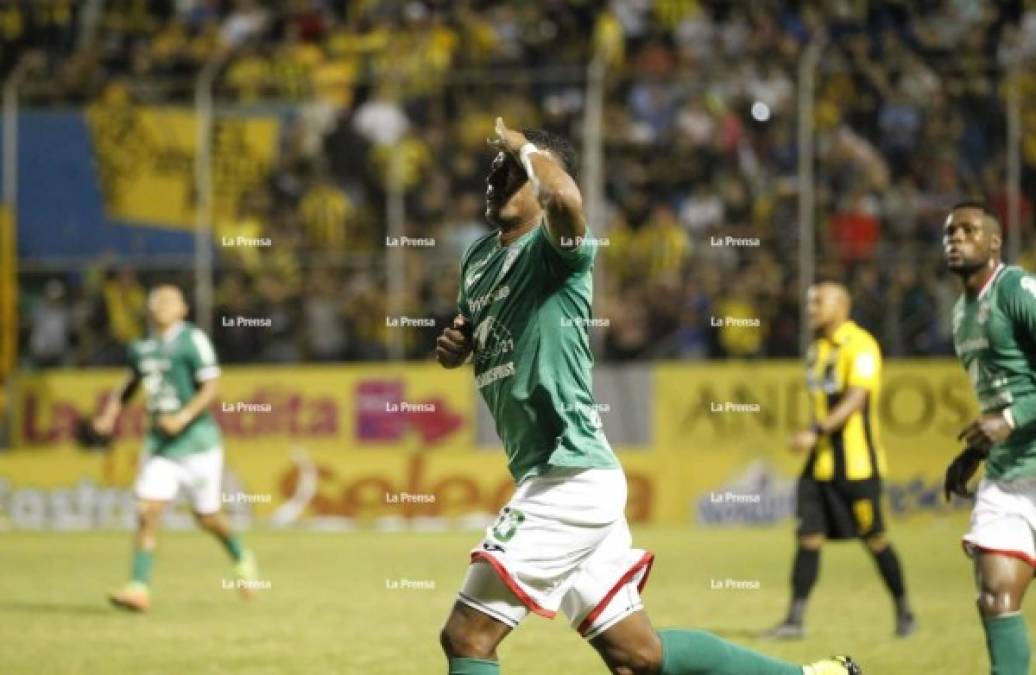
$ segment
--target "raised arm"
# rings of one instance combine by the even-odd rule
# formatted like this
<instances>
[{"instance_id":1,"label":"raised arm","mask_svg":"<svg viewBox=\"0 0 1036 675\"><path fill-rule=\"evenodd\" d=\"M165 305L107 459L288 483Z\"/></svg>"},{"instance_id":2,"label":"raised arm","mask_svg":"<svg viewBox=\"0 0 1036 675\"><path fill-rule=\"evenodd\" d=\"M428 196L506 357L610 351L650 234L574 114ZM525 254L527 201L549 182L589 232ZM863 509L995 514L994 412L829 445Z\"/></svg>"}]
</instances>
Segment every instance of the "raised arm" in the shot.
<instances>
[{"instance_id":1,"label":"raised arm","mask_svg":"<svg viewBox=\"0 0 1036 675\"><path fill-rule=\"evenodd\" d=\"M520 131L507 128L502 118L497 117L495 130L496 138L490 140L494 146L511 154L521 163L534 190L537 200L546 213L546 231L553 244L560 249L575 249L587 233L581 194L575 181L562 164L549 150L537 147Z\"/></svg>"}]
</instances>

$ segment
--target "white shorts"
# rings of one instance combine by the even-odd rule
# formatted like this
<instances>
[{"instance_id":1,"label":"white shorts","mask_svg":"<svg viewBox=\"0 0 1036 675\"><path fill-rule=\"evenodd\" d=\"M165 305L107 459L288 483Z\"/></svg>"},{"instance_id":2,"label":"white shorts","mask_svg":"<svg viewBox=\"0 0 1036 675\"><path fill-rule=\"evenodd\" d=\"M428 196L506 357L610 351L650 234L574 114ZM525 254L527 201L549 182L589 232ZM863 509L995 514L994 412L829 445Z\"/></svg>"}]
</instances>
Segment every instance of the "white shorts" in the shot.
<instances>
[{"instance_id":1,"label":"white shorts","mask_svg":"<svg viewBox=\"0 0 1036 675\"><path fill-rule=\"evenodd\" d=\"M971 518L969 532L964 535L962 543L968 555L974 556L979 552L994 553L1021 559L1036 568L1036 476L1010 481L982 480L979 485Z\"/></svg>"},{"instance_id":2,"label":"white shorts","mask_svg":"<svg viewBox=\"0 0 1036 675\"><path fill-rule=\"evenodd\" d=\"M627 493L626 478L621 469L554 469L546 474L522 482L478 547L471 551L471 564L459 595L459 601L514 628L530 612L553 619L559 609L570 619L571 625L589 640L643 607L639 593L647 581L654 555L632 547L632 539L624 513Z\"/></svg>"},{"instance_id":3,"label":"white shorts","mask_svg":"<svg viewBox=\"0 0 1036 675\"><path fill-rule=\"evenodd\" d=\"M208 451L173 458L154 455L144 455L135 483L134 492L137 498L147 500L172 501L182 489L188 497L194 512L200 514L212 514L221 509L221 483L223 464L223 449L218 447Z\"/></svg>"}]
</instances>

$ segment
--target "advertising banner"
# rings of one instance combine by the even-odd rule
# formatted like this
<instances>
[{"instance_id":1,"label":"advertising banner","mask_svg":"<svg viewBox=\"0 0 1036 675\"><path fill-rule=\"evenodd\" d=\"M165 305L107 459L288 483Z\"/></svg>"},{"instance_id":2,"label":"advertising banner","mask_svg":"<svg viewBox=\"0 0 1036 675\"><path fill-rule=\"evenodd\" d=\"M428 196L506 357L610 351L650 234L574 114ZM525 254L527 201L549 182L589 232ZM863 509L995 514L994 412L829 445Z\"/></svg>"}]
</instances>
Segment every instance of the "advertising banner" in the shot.
<instances>
[{"instance_id":1,"label":"advertising banner","mask_svg":"<svg viewBox=\"0 0 1036 675\"><path fill-rule=\"evenodd\" d=\"M478 442L481 406L467 369L445 370L434 364L301 366L224 369L219 404L212 409L222 428L226 457L223 497L228 511L274 524L334 522L362 526L448 526L493 515L514 490L501 448ZM635 398L652 401L648 444L615 444L630 480L629 518L634 522L689 523L716 526L775 523L791 514L794 480L806 458L786 451L788 435L810 423L801 366L787 363L659 364L636 382L647 389ZM15 390L14 450L0 455L0 526L24 528L122 527L132 523L132 482L148 420L139 398L121 416L113 451L98 454L79 451L71 440L77 416L95 411L122 374L116 370L56 370L19 376ZM886 493L892 515L946 512L939 492L944 468L957 449L956 433L977 413L966 377L954 361L887 362L879 411L883 442L889 459ZM629 390L612 397L606 387L597 393L600 400L630 400ZM612 410L618 418L630 411Z\"/></svg>"}]
</instances>

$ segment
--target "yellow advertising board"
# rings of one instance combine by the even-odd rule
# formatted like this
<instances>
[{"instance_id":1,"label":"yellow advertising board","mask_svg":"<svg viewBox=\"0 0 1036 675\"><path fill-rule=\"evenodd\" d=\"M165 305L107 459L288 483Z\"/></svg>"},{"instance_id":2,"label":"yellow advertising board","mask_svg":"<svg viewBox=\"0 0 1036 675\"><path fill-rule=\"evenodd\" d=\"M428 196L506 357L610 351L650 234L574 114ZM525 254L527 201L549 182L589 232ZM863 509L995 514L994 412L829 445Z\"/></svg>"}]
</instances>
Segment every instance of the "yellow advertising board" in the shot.
<instances>
[{"instance_id":1,"label":"yellow advertising board","mask_svg":"<svg viewBox=\"0 0 1036 675\"><path fill-rule=\"evenodd\" d=\"M137 224L194 229L196 196L195 179L198 127L195 112L186 108L142 106L120 101L107 101L91 105L86 116L108 218ZM241 196L265 180L275 156L279 129L278 119L273 116L216 117L212 131L212 157L213 213L216 224L236 217Z\"/></svg>"},{"instance_id":2,"label":"yellow advertising board","mask_svg":"<svg viewBox=\"0 0 1036 675\"><path fill-rule=\"evenodd\" d=\"M802 365L792 361L670 365L656 368L653 390L659 478L656 514L663 521L685 521L690 511L701 521L714 522L700 514L701 508L730 501L727 493L746 493L761 500L756 517L738 522L770 522L781 504L767 503L767 492L779 488L785 511L792 496L791 481L799 475L806 458L787 451L789 435L810 425L810 415ZM890 461L885 490L893 513L940 512L945 510L938 492L947 463L961 448L955 436L978 412L966 375L954 359L886 361L881 399L878 403L880 438ZM727 403L758 404L758 411L728 412L723 410Z\"/></svg>"},{"instance_id":3,"label":"yellow advertising board","mask_svg":"<svg viewBox=\"0 0 1036 675\"><path fill-rule=\"evenodd\" d=\"M468 369L446 371L433 364L370 366L297 366L226 369L221 382L221 401L214 411L223 430L228 470L224 499L248 499L253 514L284 522L296 517L340 517L363 523L383 518L458 517L473 513L494 513L514 490L501 450L476 446L476 393ZM648 395L654 417L651 443L645 448L617 448L630 479L629 517L634 522L729 524L774 522L788 515L791 485L804 460L785 451L787 435L808 424L808 405L798 363L663 364L655 366ZM118 490L127 500L147 419L141 403L136 400L121 417L114 451L104 454L83 453L72 446L72 428L78 416L95 410L122 374L113 370L78 371L58 370L19 377L15 403L15 449L0 456L0 499L23 499L6 510L67 508L79 498L94 506L112 501L105 491ZM879 403L883 440L890 462L888 490L895 514L944 511L937 493L945 465L957 449L956 433L976 412L966 376L952 360L886 363L883 397ZM759 496L755 511L731 513L714 505L716 495L739 491ZM758 403L758 412L733 413L716 411L716 403Z\"/></svg>"}]
</instances>

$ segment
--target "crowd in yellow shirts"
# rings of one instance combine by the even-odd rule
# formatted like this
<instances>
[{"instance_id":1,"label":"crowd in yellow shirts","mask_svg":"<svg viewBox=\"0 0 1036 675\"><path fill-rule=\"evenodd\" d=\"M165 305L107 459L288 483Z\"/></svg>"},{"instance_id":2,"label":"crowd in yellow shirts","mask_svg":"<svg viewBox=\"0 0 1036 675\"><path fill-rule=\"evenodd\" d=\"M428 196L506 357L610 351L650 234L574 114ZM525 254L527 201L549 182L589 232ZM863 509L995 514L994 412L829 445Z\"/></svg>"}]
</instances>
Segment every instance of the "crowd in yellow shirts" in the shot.
<instances>
[{"instance_id":1,"label":"crowd in yellow shirts","mask_svg":"<svg viewBox=\"0 0 1036 675\"><path fill-rule=\"evenodd\" d=\"M279 159L266 183L242 196L236 216L219 226L234 235L275 238L283 246L223 252L217 279L219 308L268 307L277 327L262 337L241 333L214 336L222 351L260 360L375 359L387 355L384 317L389 308L446 321L454 310L456 262L465 245L485 231L480 198L489 157L484 143L496 114L517 125L546 127L582 144L589 62L607 66L603 113L604 205L593 228L602 239L597 313L608 320L597 343L602 359L793 356L799 349L797 71L808 44L823 38L814 105L817 275L846 283L857 300L855 318L878 338L889 355L947 354L954 286L938 263L940 220L948 206L964 196L982 196L1006 214L1005 96L1011 64L1036 62L1036 3L711 2L707 0L576 0L562 3L417 0L108 0L99 14L87 16L84 2L2 0L0 4L0 66L6 73L25 54L47 54L36 67L52 75L27 82L24 97L38 104L93 101L116 86L136 101L190 103L195 79L205 63L221 62L215 90L220 105L278 110L284 121ZM1022 263L1036 263L1031 195L1036 192L1036 70L1028 67L1018 83L1023 99ZM404 277L389 285L384 260L393 195L401 195L406 237L435 239L435 249L402 251ZM425 358L438 330L409 337L407 357ZM109 340L124 341L125 321L110 329ZM43 277L26 302L43 301Z\"/></svg>"}]
</instances>

